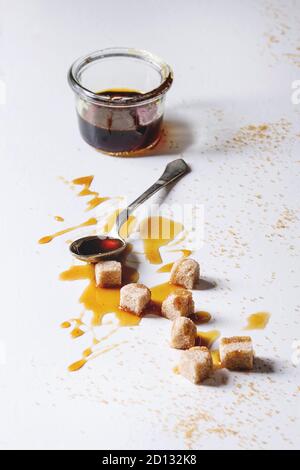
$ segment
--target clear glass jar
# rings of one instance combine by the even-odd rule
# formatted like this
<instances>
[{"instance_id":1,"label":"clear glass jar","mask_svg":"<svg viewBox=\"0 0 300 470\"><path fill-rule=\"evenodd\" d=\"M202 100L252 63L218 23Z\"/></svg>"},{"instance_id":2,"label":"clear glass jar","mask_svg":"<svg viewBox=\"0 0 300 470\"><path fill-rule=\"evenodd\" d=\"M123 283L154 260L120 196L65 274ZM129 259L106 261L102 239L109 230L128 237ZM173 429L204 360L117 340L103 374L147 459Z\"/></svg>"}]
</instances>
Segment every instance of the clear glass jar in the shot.
<instances>
[{"instance_id":1,"label":"clear glass jar","mask_svg":"<svg viewBox=\"0 0 300 470\"><path fill-rule=\"evenodd\" d=\"M81 135L86 142L95 148L105 153L120 156L129 156L143 153L143 151L152 147L158 142L161 134L165 97L173 81L173 74L171 68L159 58L146 51L126 48L111 48L98 51L85 56L74 62L69 71L68 80L71 87L75 93L76 107Z\"/></svg>"}]
</instances>

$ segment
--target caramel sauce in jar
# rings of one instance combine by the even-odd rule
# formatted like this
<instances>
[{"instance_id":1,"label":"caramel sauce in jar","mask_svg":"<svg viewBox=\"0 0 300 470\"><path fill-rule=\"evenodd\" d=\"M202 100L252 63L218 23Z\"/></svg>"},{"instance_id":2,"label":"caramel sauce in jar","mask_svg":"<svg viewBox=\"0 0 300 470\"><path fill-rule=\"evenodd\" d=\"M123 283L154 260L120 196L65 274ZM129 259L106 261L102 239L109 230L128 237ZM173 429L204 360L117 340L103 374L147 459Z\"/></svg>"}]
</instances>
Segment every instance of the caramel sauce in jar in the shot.
<instances>
[{"instance_id":1,"label":"caramel sauce in jar","mask_svg":"<svg viewBox=\"0 0 300 470\"><path fill-rule=\"evenodd\" d=\"M146 104L143 106L121 107L108 107L98 106L92 103L85 103L82 108L77 110L80 131L83 138L89 145L106 153L115 155L135 153L153 147L158 141L160 137L162 124L162 116L159 112L159 106L155 103ZM120 89L113 89L100 92L96 94L108 97L110 102L112 101L134 97L143 95L144 94L134 90Z\"/></svg>"},{"instance_id":2,"label":"caramel sauce in jar","mask_svg":"<svg viewBox=\"0 0 300 470\"><path fill-rule=\"evenodd\" d=\"M95 51L77 59L70 67L68 75L68 82L75 94L76 110L78 115L80 132L84 140L94 148L104 153L124 157L144 154L160 140L165 102L165 97L173 82L173 72L170 66L160 58L150 52L134 48L114 47Z\"/></svg>"}]
</instances>

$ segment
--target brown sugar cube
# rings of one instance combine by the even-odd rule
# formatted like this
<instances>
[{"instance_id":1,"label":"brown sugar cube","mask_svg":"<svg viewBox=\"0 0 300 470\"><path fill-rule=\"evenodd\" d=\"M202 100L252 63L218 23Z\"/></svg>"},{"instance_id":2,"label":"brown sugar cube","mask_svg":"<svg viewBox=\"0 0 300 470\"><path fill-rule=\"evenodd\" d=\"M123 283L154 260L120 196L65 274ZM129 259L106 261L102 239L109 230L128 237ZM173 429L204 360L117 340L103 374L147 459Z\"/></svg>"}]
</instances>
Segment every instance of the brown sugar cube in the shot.
<instances>
[{"instance_id":1,"label":"brown sugar cube","mask_svg":"<svg viewBox=\"0 0 300 470\"><path fill-rule=\"evenodd\" d=\"M149 302L151 298L151 293L149 289L145 285L136 283L132 283L126 285L121 288L120 293L120 308L133 313L137 315L140 315L146 306Z\"/></svg>"},{"instance_id":2,"label":"brown sugar cube","mask_svg":"<svg viewBox=\"0 0 300 470\"><path fill-rule=\"evenodd\" d=\"M175 318L188 316L194 313L194 303L191 292L184 289L179 289L169 295L162 303L161 312L163 316L173 321Z\"/></svg>"},{"instance_id":3,"label":"brown sugar cube","mask_svg":"<svg viewBox=\"0 0 300 470\"><path fill-rule=\"evenodd\" d=\"M223 367L232 370L251 370L253 367L253 350L252 341L249 336L235 336L237 337L223 338L221 340L219 349L221 362Z\"/></svg>"},{"instance_id":4,"label":"brown sugar cube","mask_svg":"<svg viewBox=\"0 0 300 470\"><path fill-rule=\"evenodd\" d=\"M189 318L183 317L179 317L174 320L172 325L171 334L171 344L170 342L171 347L178 349L187 349L192 348L195 344L196 337L197 333L197 329L195 324Z\"/></svg>"},{"instance_id":5,"label":"brown sugar cube","mask_svg":"<svg viewBox=\"0 0 300 470\"><path fill-rule=\"evenodd\" d=\"M179 285L188 289L192 289L199 278L200 274L200 267L197 261L190 258L184 258L175 262L171 270L170 282L173 284Z\"/></svg>"},{"instance_id":6,"label":"brown sugar cube","mask_svg":"<svg viewBox=\"0 0 300 470\"><path fill-rule=\"evenodd\" d=\"M213 369L213 364L211 355L209 351L206 347L194 347L181 353L181 358L179 366L179 373L192 382L196 384L200 383L204 380L209 377Z\"/></svg>"},{"instance_id":7,"label":"brown sugar cube","mask_svg":"<svg viewBox=\"0 0 300 470\"><path fill-rule=\"evenodd\" d=\"M114 261L99 261L95 266L95 275L96 285L102 287L111 287L120 286L122 281L122 267L120 262Z\"/></svg>"}]
</instances>

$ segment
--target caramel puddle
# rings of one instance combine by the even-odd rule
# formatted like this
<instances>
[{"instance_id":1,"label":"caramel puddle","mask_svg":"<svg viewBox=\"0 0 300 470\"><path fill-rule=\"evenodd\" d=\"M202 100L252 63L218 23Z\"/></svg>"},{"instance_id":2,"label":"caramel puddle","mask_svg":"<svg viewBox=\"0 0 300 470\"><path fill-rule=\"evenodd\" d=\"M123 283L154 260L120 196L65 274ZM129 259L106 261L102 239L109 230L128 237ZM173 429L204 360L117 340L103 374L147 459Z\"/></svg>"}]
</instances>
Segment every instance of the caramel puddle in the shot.
<instances>
[{"instance_id":1,"label":"caramel puddle","mask_svg":"<svg viewBox=\"0 0 300 470\"><path fill-rule=\"evenodd\" d=\"M157 270L157 273L167 273L171 272L172 268L174 264L174 262L170 262L172 263L169 263L163 266Z\"/></svg>"},{"instance_id":2,"label":"caramel puddle","mask_svg":"<svg viewBox=\"0 0 300 470\"><path fill-rule=\"evenodd\" d=\"M94 272L93 265L89 264L84 264L80 265L74 265L69 268L69 269L65 271L60 274L59 279L63 281L71 281L85 279L90 279L90 280L94 279Z\"/></svg>"},{"instance_id":3,"label":"caramel puddle","mask_svg":"<svg viewBox=\"0 0 300 470\"><path fill-rule=\"evenodd\" d=\"M76 265L71 267L60 275L60 279L64 281L71 281L83 279L87 279L89 282L80 297L79 302L83 305L86 310L92 311L93 315L92 324L94 326L100 325L104 316L109 313L115 313L119 321L119 326L130 326L137 325L140 321L140 317L124 311L119 308L120 294L120 288L105 288L97 287L95 282L93 265L86 264L84 265ZM137 282L139 275L135 268L123 265L123 284L126 284L130 282Z\"/></svg>"},{"instance_id":4,"label":"caramel puddle","mask_svg":"<svg viewBox=\"0 0 300 470\"><path fill-rule=\"evenodd\" d=\"M152 264L160 264L162 261L160 253L160 248L170 243L184 228L182 224L161 216L153 216L145 219L140 223L140 234L144 244L144 252L147 260Z\"/></svg>"},{"instance_id":5,"label":"caramel puddle","mask_svg":"<svg viewBox=\"0 0 300 470\"><path fill-rule=\"evenodd\" d=\"M151 294L151 305L147 308L145 313L155 313L159 315L161 314L161 306L166 297L172 293L183 289L182 287L174 285L169 282L167 282L154 286L150 288ZM190 316L190 317L195 324L203 324L208 323L211 319L211 313L204 311L199 311ZM201 345L207 345L202 343L204 342L208 343L211 339L211 344L221 335L216 329L206 333L198 333L201 335L202 341Z\"/></svg>"},{"instance_id":6,"label":"caramel puddle","mask_svg":"<svg viewBox=\"0 0 300 470\"><path fill-rule=\"evenodd\" d=\"M60 280L64 281L89 280L88 284L80 297L79 301L85 308L93 313L93 317L91 321L90 329L93 333L93 326L101 325L103 317L109 313L114 313L119 321L119 326L132 326L137 325L140 321L140 317L119 309L120 288L110 289L97 287L95 282L94 271L94 266L90 264L83 264L81 265L75 265L60 274ZM91 359L112 349L115 345L106 347L104 350L94 352L92 347L86 348L82 354L83 358L67 367L70 372L78 371ZM135 269L123 264L123 283L134 282L138 281L138 274ZM82 324L81 318L72 320L77 323L71 333L72 338L76 338L85 333L80 327ZM94 347L112 335L117 330L115 329L99 340L94 335L93 342ZM130 245L124 255L124 258L131 249ZM71 324L70 322L63 322Z\"/></svg>"},{"instance_id":7,"label":"caramel puddle","mask_svg":"<svg viewBox=\"0 0 300 470\"><path fill-rule=\"evenodd\" d=\"M136 217L132 215L130 216L129 216L127 221L123 224L120 230L120 236L125 239L129 237L133 232L135 228L136 224ZM106 222L102 230L104 234L110 233L114 226L115 226L116 220L118 216L121 211L121 209L116 209L107 217Z\"/></svg>"},{"instance_id":8,"label":"caramel puddle","mask_svg":"<svg viewBox=\"0 0 300 470\"><path fill-rule=\"evenodd\" d=\"M203 332L199 332L197 333L198 339L200 343L200 346L206 346L209 350L213 344L220 336L220 332L217 330L210 330L212 331Z\"/></svg>"},{"instance_id":9,"label":"caramel puddle","mask_svg":"<svg viewBox=\"0 0 300 470\"><path fill-rule=\"evenodd\" d=\"M157 273L166 273L171 272L173 266L175 262L171 262L171 263L166 264L157 270ZM182 258L179 259L181 259L190 256L190 255L192 252L191 250L185 249L181 249L179 250L172 250L169 252L181 252L182 254Z\"/></svg>"},{"instance_id":10,"label":"caramel puddle","mask_svg":"<svg viewBox=\"0 0 300 470\"><path fill-rule=\"evenodd\" d=\"M198 311L191 315L190 317L196 325L208 323L211 319L211 315L209 312L203 311Z\"/></svg>"},{"instance_id":11,"label":"caramel puddle","mask_svg":"<svg viewBox=\"0 0 300 470\"><path fill-rule=\"evenodd\" d=\"M266 312L256 312L258 313L251 314L247 319L248 322L246 327L244 328L245 330L264 329L267 325L269 321L270 317L270 314Z\"/></svg>"},{"instance_id":12,"label":"caramel puddle","mask_svg":"<svg viewBox=\"0 0 300 470\"><path fill-rule=\"evenodd\" d=\"M164 283L160 284L150 288L151 294L151 301L152 307L160 313L161 305L163 301L169 295L177 290L183 289L168 282Z\"/></svg>"},{"instance_id":13,"label":"caramel puddle","mask_svg":"<svg viewBox=\"0 0 300 470\"><path fill-rule=\"evenodd\" d=\"M95 218L91 218L81 224L62 230L51 235L46 236L41 238L38 242L40 244L45 244L50 242L55 238L77 229L80 228L97 224L97 219Z\"/></svg>"}]
</instances>

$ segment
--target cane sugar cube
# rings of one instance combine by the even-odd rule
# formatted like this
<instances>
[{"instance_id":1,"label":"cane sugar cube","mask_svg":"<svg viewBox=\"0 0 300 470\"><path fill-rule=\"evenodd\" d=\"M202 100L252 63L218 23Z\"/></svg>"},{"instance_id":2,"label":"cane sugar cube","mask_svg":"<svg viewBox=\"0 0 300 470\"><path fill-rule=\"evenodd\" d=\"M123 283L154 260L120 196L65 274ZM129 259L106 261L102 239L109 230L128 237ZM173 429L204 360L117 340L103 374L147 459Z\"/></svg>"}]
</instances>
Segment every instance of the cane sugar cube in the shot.
<instances>
[{"instance_id":1,"label":"cane sugar cube","mask_svg":"<svg viewBox=\"0 0 300 470\"><path fill-rule=\"evenodd\" d=\"M188 318L184 317L179 317L174 320L172 325L171 334L171 347L178 349L188 349L194 347L197 334L197 330L196 326L193 321Z\"/></svg>"},{"instance_id":2,"label":"cane sugar cube","mask_svg":"<svg viewBox=\"0 0 300 470\"><path fill-rule=\"evenodd\" d=\"M220 342L220 347L219 349L221 362L223 367L232 370L251 370L253 367L253 350L252 341L250 337L246 336L235 336L237 337L222 338Z\"/></svg>"},{"instance_id":3,"label":"cane sugar cube","mask_svg":"<svg viewBox=\"0 0 300 470\"><path fill-rule=\"evenodd\" d=\"M197 384L200 383L209 377L213 369L213 364L211 355L209 351L206 347L194 347L181 353L181 358L179 366L179 373L193 383Z\"/></svg>"},{"instance_id":4,"label":"cane sugar cube","mask_svg":"<svg viewBox=\"0 0 300 470\"><path fill-rule=\"evenodd\" d=\"M169 295L162 303L161 311L163 316L173 321L175 318L188 316L194 313L194 303L191 292L184 289L179 289Z\"/></svg>"},{"instance_id":5,"label":"cane sugar cube","mask_svg":"<svg viewBox=\"0 0 300 470\"><path fill-rule=\"evenodd\" d=\"M151 298L151 293L149 289L145 285L136 283L132 283L126 285L121 288L120 293L120 308L127 311L131 312L137 315L141 314L146 306L149 302Z\"/></svg>"},{"instance_id":6,"label":"cane sugar cube","mask_svg":"<svg viewBox=\"0 0 300 470\"><path fill-rule=\"evenodd\" d=\"M177 285L184 287L188 289L192 289L199 278L200 274L200 267L197 261L190 258L185 258L175 262L173 266L171 271L170 282Z\"/></svg>"},{"instance_id":7,"label":"cane sugar cube","mask_svg":"<svg viewBox=\"0 0 300 470\"><path fill-rule=\"evenodd\" d=\"M95 266L95 275L96 285L102 287L113 287L120 286L122 281L122 267L120 262L114 261L99 261Z\"/></svg>"}]
</instances>

